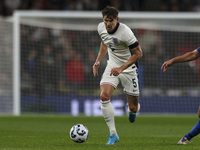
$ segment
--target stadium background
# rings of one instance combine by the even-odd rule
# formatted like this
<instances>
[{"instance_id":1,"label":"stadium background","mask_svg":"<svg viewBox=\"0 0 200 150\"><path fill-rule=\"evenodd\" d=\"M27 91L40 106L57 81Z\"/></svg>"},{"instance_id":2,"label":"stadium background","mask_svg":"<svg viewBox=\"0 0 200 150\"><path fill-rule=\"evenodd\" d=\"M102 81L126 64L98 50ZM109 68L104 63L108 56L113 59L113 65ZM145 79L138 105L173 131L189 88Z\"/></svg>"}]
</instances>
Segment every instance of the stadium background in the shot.
<instances>
[{"instance_id":1,"label":"stadium background","mask_svg":"<svg viewBox=\"0 0 200 150\"><path fill-rule=\"evenodd\" d=\"M21 113L39 113L68 114L77 115L82 114L89 115L101 115L99 100L99 83L101 75L106 65L104 60L99 71L100 75L98 78L94 78L92 72L92 66L97 56L100 40L97 31L91 31L55 30L48 28L39 28L36 26L21 25L20 57L21 97ZM173 66L167 73L162 73L160 68L164 60L179 55L199 47L199 32L186 32L154 30L147 30L142 28L133 30L141 45L144 56L139 62L140 68L138 69L140 81L141 96L140 100L141 106L141 113L169 113L173 114L182 113L196 113L199 105L199 82L200 84L199 60L188 63L180 64ZM200 12L200 0L171 0L167 1L163 0L109 0L33 0L0 0L0 25L0 39L1 43L0 48L0 114L12 113L13 105L13 98L12 51L12 39L13 33L10 29L13 25L8 21L13 15L15 10L22 10L75 11L100 11L107 5L115 6L119 11L142 12ZM125 111L124 105L126 98L120 85L112 97L113 104L116 111L116 115L124 115Z\"/></svg>"}]
</instances>

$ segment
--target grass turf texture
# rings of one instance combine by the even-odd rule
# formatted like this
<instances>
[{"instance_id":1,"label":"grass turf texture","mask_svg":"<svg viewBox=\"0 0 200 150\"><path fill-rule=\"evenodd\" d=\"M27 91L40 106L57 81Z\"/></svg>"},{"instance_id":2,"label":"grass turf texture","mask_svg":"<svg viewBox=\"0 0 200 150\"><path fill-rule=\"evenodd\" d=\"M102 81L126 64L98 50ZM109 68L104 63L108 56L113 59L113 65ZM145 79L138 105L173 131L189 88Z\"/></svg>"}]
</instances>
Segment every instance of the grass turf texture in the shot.
<instances>
[{"instance_id":1,"label":"grass turf texture","mask_svg":"<svg viewBox=\"0 0 200 150\"><path fill-rule=\"evenodd\" d=\"M180 138L184 135L191 130L198 120L198 117L194 116L149 116L141 115L137 116L136 123L129 123L127 116L121 117L115 117L117 131L120 138L120 142L112 146L105 145L108 139L108 129L104 120L103 117L89 117L81 116L77 117L67 116L23 116L19 117L1 116L0 119L0 150L25 150L29 149L40 150L98 150L109 150L113 149L118 150L169 150L199 150L200 148L199 136L195 137L188 145L176 145ZM81 123L88 127L89 131L89 136L88 140L84 143L79 144L72 141L69 136L69 132L72 126L77 123Z\"/></svg>"}]
</instances>

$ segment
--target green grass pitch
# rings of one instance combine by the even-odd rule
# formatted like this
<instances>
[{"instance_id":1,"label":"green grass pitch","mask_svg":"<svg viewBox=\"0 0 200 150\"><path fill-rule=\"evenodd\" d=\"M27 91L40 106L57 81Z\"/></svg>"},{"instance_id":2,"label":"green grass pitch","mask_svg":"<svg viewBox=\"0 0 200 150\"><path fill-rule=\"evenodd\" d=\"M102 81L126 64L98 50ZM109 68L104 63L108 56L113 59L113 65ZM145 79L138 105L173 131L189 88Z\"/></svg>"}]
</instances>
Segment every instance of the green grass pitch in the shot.
<instances>
[{"instance_id":1,"label":"green grass pitch","mask_svg":"<svg viewBox=\"0 0 200 150\"><path fill-rule=\"evenodd\" d=\"M164 116L138 115L135 123L129 123L127 116L119 117L115 117L116 127L120 138L120 142L112 146L105 145L108 139L107 135L109 134L108 129L103 117L89 117L81 116L77 117L67 116L22 116L18 117L6 116L0 116L0 150L70 150L113 150L111 149L120 150L191 150L200 150L200 137L198 136L193 139L188 145L176 145L178 141L185 134L191 130L198 120L198 117L194 115L190 116ZM89 131L89 137L87 141L83 143L79 144L72 141L69 136L69 132L72 126L78 123L81 123L88 127Z\"/></svg>"}]
</instances>

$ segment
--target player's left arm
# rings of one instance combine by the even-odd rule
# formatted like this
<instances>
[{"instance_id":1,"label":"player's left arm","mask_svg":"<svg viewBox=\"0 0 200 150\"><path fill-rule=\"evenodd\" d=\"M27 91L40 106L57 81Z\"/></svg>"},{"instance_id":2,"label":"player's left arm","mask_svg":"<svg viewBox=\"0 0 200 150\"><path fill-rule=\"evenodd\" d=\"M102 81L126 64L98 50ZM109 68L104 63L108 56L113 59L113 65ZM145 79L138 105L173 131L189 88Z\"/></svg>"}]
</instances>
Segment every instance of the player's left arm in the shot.
<instances>
[{"instance_id":1,"label":"player's left arm","mask_svg":"<svg viewBox=\"0 0 200 150\"><path fill-rule=\"evenodd\" d=\"M122 71L126 69L130 66L138 61L142 56L142 51L140 45L139 45L136 47L129 50L132 52L132 55L127 62L122 65L121 67L115 68L112 69L110 75L118 76Z\"/></svg>"},{"instance_id":2,"label":"player's left arm","mask_svg":"<svg viewBox=\"0 0 200 150\"><path fill-rule=\"evenodd\" d=\"M143 55L142 52L140 45L139 45L136 47L129 50L132 52L132 55L129 59L125 64L121 66L122 71L126 69L130 66L138 61L142 56Z\"/></svg>"}]
</instances>

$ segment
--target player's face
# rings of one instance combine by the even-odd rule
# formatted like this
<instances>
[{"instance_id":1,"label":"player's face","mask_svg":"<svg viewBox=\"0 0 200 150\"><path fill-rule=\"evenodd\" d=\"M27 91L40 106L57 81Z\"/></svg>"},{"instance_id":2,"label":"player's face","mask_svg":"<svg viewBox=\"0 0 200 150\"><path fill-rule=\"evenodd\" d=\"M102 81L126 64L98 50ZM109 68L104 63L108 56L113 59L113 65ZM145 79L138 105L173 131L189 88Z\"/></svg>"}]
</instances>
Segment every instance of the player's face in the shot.
<instances>
[{"instance_id":1,"label":"player's face","mask_svg":"<svg viewBox=\"0 0 200 150\"><path fill-rule=\"evenodd\" d=\"M108 19L107 15L103 17L104 25L105 23L106 29L109 33L110 32L114 31L116 26L119 19L119 18L116 19L114 18L109 17Z\"/></svg>"}]
</instances>

